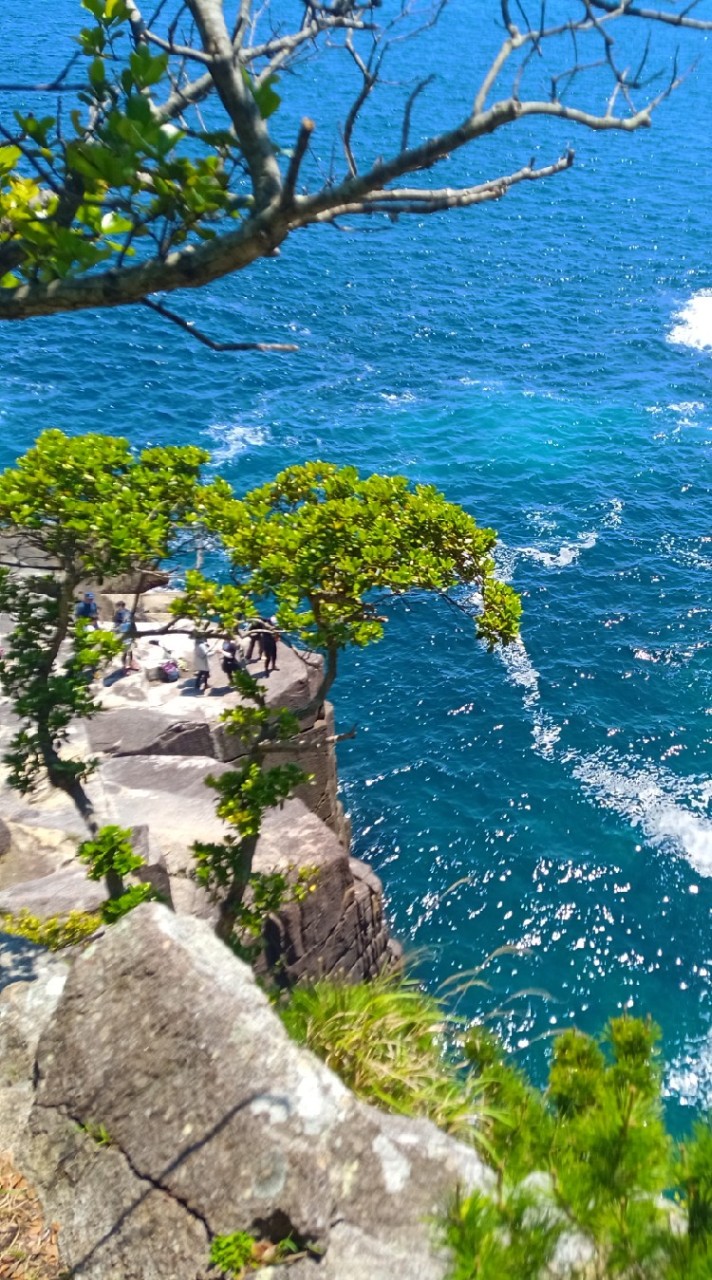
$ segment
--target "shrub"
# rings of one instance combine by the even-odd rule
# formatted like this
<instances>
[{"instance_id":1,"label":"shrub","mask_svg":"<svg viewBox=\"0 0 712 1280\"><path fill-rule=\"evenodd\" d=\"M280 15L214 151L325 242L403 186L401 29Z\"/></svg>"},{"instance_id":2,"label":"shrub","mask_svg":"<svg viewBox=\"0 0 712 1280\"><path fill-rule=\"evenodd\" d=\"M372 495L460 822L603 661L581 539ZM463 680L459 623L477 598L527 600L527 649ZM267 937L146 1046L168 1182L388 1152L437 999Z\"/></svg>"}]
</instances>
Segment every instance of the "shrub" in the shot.
<instances>
[{"instance_id":1,"label":"shrub","mask_svg":"<svg viewBox=\"0 0 712 1280\"><path fill-rule=\"evenodd\" d=\"M94 933L102 925L102 915L98 913L90 913L78 910L71 911L68 915L42 919L32 915L27 909L22 909L18 914L0 914L0 930L8 934L21 937L54 951L76 945Z\"/></svg>"}]
</instances>

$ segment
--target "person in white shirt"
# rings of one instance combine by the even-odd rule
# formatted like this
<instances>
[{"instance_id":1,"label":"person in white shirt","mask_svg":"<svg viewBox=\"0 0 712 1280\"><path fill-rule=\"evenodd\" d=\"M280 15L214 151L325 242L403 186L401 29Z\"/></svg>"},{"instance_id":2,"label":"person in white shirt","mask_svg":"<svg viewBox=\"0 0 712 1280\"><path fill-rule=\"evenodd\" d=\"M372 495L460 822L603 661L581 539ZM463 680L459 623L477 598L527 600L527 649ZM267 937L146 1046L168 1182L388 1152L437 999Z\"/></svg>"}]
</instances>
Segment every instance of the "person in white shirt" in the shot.
<instances>
[{"instance_id":1,"label":"person in white shirt","mask_svg":"<svg viewBox=\"0 0 712 1280\"><path fill-rule=\"evenodd\" d=\"M210 675L209 656L209 650L206 637L196 634L194 638L194 644L193 663L196 675L195 687L197 692L204 691L208 687Z\"/></svg>"}]
</instances>

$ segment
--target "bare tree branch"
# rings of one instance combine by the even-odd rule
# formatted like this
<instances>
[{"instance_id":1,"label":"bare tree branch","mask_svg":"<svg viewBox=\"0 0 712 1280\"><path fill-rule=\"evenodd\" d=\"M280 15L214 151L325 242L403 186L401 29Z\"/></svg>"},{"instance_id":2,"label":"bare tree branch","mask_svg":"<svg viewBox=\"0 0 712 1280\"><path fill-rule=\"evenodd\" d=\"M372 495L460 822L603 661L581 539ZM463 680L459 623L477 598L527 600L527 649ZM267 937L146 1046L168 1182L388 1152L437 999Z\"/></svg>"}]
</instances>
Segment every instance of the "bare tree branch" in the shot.
<instances>
[{"instance_id":1,"label":"bare tree branch","mask_svg":"<svg viewBox=\"0 0 712 1280\"><path fill-rule=\"evenodd\" d=\"M626 16L660 23L686 29L702 31L712 31L712 20L698 19L689 17L689 11L696 5L690 5L684 12L677 14L661 10L643 8L630 3L623 5L612 0L590 0L592 7L604 11L609 14L614 14L622 10Z\"/></svg>"},{"instance_id":2,"label":"bare tree branch","mask_svg":"<svg viewBox=\"0 0 712 1280\"><path fill-rule=\"evenodd\" d=\"M435 73L431 73L429 76L419 81L412 91L407 100L404 112L402 129L401 134L401 150L405 151L408 147L413 106L420 95L435 79Z\"/></svg>"},{"instance_id":3,"label":"bare tree branch","mask_svg":"<svg viewBox=\"0 0 712 1280\"><path fill-rule=\"evenodd\" d=\"M570 149L551 165L526 165L491 180L428 187L402 182L410 175L423 175L474 142L529 118L552 118L581 129L631 132L650 125L652 112L682 82L675 62L657 97L647 89L659 76L650 65L649 40L625 62L613 38L623 25L659 23L712 31L712 21L697 17L698 0L675 12L642 8L636 0L572 0L576 16L562 21L560 5L548 22L546 1L529 0L498 0L505 33L474 96L472 110L461 122L411 146L414 105L433 81L434 71L412 84L389 86L401 93L402 115L381 158L357 164L353 138L363 108L379 85L383 59L393 44L429 29L447 0L433 0L423 23L413 0L401 0L398 18L378 27L376 5L368 0L303 0L296 28L279 25L268 0L239 0L234 24L226 25L225 0L159 0L150 24L143 21L138 0L129 0L134 43L155 45L169 55L169 77L158 90L134 85L126 92L149 103L155 124L180 123L179 140L188 139L179 163L188 164L199 147L207 149L208 163L198 175L209 195L192 206L170 172L164 182L155 147L137 151L132 181L104 179L100 165L110 166L112 136L107 124L122 93L113 46L106 56L114 81L91 98L85 133L65 140L59 118L51 145L35 145L30 131L3 134L23 151L18 170L27 174L31 164L42 189L35 203L44 224L70 228L80 248L94 236L101 253L85 261L80 251L58 279L46 279L29 238L24 249L22 219L0 221L0 273L14 271L23 281L0 288L0 321L129 304L148 305L216 350L287 350L282 344L217 344L151 298L152 294L202 286L275 254L291 233L310 224L333 223L344 215L421 215L498 200L516 185L561 174L574 160ZM269 77L301 60L320 43L325 53L334 47L348 54L361 79L345 109L342 136L347 173L329 170L318 187L296 188L316 123L303 119L290 158L272 140L269 117L276 99L264 90ZM92 225L74 217L94 171L103 186L92 195L101 215ZM68 81L75 56L52 82L37 86L14 86L12 91L77 91ZM212 95L225 112L215 129L215 111L201 114L198 104ZM207 68L196 80L187 79L186 67L195 59ZM553 66L539 64L550 53L557 59ZM102 228L118 222L118 234Z\"/></svg>"},{"instance_id":4,"label":"bare tree branch","mask_svg":"<svg viewBox=\"0 0 712 1280\"><path fill-rule=\"evenodd\" d=\"M315 125L311 119L305 117L301 122L296 142L284 182L282 200L285 205L291 203L295 190L298 176L302 161L308 148Z\"/></svg>"},{"instance_id":5,"label":"bare tree branch","mask_svg":"<svg viewBox=\"0 0 712 1280\"><path fill-rule=\"evenodd\" d=\"M220 342L212 339L197 328L192 321L188 321L171 311L163 304L147 298L143 298L140 304L147 307L187 332L200 343L217 352L248 352L291 353L299 349L297 345L292 344L249 342Z\"/></svg>"}]
</instances>

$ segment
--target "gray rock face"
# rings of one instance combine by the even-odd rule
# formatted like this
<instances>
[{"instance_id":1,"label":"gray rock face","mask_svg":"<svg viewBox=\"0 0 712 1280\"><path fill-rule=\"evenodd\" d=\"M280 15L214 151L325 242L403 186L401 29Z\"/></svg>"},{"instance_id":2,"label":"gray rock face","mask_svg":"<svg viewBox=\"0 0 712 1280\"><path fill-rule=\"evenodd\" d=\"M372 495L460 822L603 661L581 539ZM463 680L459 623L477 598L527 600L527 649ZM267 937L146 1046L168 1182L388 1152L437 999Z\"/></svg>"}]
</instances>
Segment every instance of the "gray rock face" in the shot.
<instances>
[{"instance_id":1,"label":"gray rock face","mask_svg":"<svg viewBox=\"0 0 712 1280\"><path fill-rule=\"evenodd\" d=\"M18 913L24 908L33 915L43 918L65 915L74 910L95 912L107 896L103 883L90 880L82 866L75 865L51 873L38 879L23 882L0 892L0 913Z\"/></svg>"},{"instance_id":2,"label":"gray rock face","mask_svg":"<svg viewBox=\"0 0 712 1280\"><path fill-rule=\"evenodd\" d=\"M320 1252L272 1274L316 1280L442 1280L446 1266L433 1238L432 1219L457 1187L490 1186L494 1178L472 1150L447 1138L430 1124L385 1115L357 1101L321 1062L291 1042L252 976L199 920L176 917L161 907L144 906L107 932L76 958L58 1004L41 1037L37 1054L37 1088L21 1144L20 1166L37 1188L47 1214L61 1222L60 1250L76 1276L88 1280L196 1280L204 1273L210 1235L250 1229L277 1240L289 1233ZM78 1127L101 1124L114 1144L104 1148ZM0 1061L6 1058L0 1018Z\"/></svg>"},{"instance_id":3,"label":"gray rock face","mask_svg":"<svg viewBox=\"0 0 712 1280\"><path fill-rule=\"evenodd\" d=\"M397 957L383 916L382 889L379 879L363 863L351 858L331 830L295 798L265 816L254 862L255 870L262 873L300 868L308 872L315 888L302 899L289 902L267 920L265 932L267 966L275 968L285 986L301 979L334 976L355 982L374 977L384 966L389 967Z\"/></svg>"}]
</instances>

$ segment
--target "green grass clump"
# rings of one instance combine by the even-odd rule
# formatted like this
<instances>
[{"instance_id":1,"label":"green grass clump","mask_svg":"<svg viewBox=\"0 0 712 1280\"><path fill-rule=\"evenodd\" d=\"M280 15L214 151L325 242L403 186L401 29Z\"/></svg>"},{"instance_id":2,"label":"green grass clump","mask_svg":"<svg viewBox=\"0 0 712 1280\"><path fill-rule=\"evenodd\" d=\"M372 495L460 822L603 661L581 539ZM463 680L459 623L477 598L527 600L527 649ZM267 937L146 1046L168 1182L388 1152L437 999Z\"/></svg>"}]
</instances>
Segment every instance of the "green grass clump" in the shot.
<instances>
[{"instance_id":1,"label":"green grass clump","mask_svg":"<svg viewBox=\"0 0 712 1280\"><path fill-rule=\"evenodd\" d=\"M444 1130L461 1137L473 1138L473 1119L479 1111L480 1093L472 1073L465 1075L455 1066L445 1047L448 1019L440 1002L424 993L415 983L393 975L383 975L369 983L350 985L323 981L309 987L295 987L281 1014L290 1036L316 1053L361 1100L404 1115L427 1117Z\"/></svg>"},{"instance_id":2,"label":"green grass clump","mask_svg":"<svg viewBox=\"0 0 712 1280\"><path fill-rule=\"evenodd\" d=\"M68 915L42 919L33 915L27 909L23 909L17 914L7 913L0 915L0 931L23 938L54 951L76 945L94 933L102 924L102 914L77 910L71 911Z\"/></svg>"}]
</instances>

